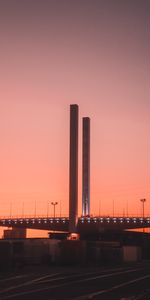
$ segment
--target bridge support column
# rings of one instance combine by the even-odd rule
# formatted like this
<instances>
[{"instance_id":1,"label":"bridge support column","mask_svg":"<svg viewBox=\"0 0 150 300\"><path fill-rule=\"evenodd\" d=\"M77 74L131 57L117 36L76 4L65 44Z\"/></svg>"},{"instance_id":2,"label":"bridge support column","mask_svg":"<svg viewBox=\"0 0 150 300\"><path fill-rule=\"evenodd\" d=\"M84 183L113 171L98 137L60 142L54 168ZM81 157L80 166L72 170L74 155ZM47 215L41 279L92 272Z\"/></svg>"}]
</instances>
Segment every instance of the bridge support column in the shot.
<instances>
[{"instance_id":1,"label":"bridge support column","mask_svg":"<svg viewBox=\"0 0 150 300\"><path fill-rule=\"evenodd\" d=\"M75 105L70 105L70 153L69 172L69 232L76 232L76 228L78 215L78 105L74 104Z\"/></svg>"},{"instance_id":2,"label":"bridge support column","mask_svg":"<svg viewBox=\"0 0 150 300\"><path fill-rule=\"evenodd\" d=\"M90 119L89 117L85 117L84 119L83 117L83 134L82 139L83 137L82 144L82 215L85 216L90 215Z\"/></svg>"}]
</instances>

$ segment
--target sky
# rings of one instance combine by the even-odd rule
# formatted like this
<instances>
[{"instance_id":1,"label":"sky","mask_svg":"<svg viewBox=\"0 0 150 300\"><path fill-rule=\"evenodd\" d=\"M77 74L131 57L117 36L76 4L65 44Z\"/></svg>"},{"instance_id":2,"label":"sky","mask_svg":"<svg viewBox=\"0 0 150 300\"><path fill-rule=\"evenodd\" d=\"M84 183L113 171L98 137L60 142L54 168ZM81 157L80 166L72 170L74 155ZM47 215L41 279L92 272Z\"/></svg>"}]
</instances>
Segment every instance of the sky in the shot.
<instances>
[{"instance_id":1,"label":"sky","mask_svg":"<svg viewBox=\"0 0 150 300\"><path fill-rule=\"evenodd\" d=\"M91 214L120 215L130 214L135 215L142 214L140 198L146 198L145 209L145 215L150 213L150 119L150 62L149 58L150 48L150 0L145 0L0 0L0 167L0 216L53 215L53 209L51 202L57 201L56 214L68 216L69 164L69 104L79 104L79 215L81 215L82 181L81 175L82 169L82 117L88 116L91 120Z\"/></svg>"}]
</instances>

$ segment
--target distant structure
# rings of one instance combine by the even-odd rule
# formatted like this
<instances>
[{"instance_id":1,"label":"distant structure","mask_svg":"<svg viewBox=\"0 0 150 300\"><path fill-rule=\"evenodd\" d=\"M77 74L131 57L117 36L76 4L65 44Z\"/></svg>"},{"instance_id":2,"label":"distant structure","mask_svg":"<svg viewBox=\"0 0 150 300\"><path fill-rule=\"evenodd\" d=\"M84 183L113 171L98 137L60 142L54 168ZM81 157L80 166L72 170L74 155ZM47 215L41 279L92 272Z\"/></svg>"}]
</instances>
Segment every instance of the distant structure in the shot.
<instances>
[{"instance_id":1,"label":"distant structure","mask_svg":"<svg viewBox=\"0 0 150 300\"><path fill-rule=\"evenodd\" d=\"M90 118L88 117L84 117L83 120L82 126L83 126L82 130L83 134L82 139L82 215L85 216L89 216L90 214Z\"/></svg>"},{"instance_id":2,"label":"distant structure","mask_svg":"<svg viewBox=\"0 0 150 300\"><path fill-rule=\"evenodd\" d=\"M26 228L11 228L13 229L8 229L4 230L3 237L5 239L25 239L26 237Z\"/></svg>"},{"instance_id":3,"label":"distant structure","mask_svg":"<svg viewBox=\"0 0 150 300\"><path fill-rule=\"evenodd\" d=\"M69 172L69 232L71 233L76 232L76 227L78 219L78 105L74 104L70 106L70 151Z\"/></svg>"}]
</instances>

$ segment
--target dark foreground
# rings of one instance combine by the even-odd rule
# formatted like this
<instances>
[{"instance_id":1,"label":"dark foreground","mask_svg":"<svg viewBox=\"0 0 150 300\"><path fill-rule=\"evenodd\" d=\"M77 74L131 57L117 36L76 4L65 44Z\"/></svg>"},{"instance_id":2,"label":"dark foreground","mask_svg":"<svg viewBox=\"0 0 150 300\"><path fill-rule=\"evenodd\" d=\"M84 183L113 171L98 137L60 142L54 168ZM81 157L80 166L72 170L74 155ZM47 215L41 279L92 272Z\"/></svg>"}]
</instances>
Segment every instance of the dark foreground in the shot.
<instances>
[{"instance_id":1,"label":"dark foreground","mask_svg":"<svg viewBox=\"0 0 150 300\"><path fill-rule=\"evenodd\" d=\"M139 299L150 300L150 262L144 262L140 263L115 267L81 267L72 267L68 268L64 267L47 267L41 268L37 266L23 269L25 270L9 273L0 273L0 299L16 299L28 300L32 299L41 300L65 300L70 299L74 300L91 299L98 299L107 300L112 299L116 300L135 299Z\"/></svg>"}]
</instances>

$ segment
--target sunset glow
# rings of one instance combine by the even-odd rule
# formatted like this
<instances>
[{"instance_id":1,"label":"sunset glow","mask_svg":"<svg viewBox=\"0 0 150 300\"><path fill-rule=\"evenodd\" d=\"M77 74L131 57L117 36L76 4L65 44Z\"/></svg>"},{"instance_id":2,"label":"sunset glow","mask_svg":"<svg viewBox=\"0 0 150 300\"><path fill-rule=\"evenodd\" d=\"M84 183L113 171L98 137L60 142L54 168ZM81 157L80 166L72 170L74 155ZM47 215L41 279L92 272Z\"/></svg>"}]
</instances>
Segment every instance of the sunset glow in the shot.
<instances>
[{"instance_id":1,"label":"sunset glow","mask_svg":"<svg viewBox=\"0 0 150 300\"><path fill-rule=\"evenodd\" d=\"M8 216L53 215L53 208L51 202L58 202L56 209L56 215L67 216L69 201L69 105L76 102L79 106L79 215L81 215L82 182L81 175L82 117L90 117L91 123L91 214L116 215L130 214L139 216L142 212L140 198L146 198L145 209L145 215L150 214L150 92L150 62L149 58L150 48L150 37L149 33L150 23L150 1L103 1L91 0L33 1L12 1L6 0L0 2L0 40L1 44L0 63L0 163L1 167L0 176L0 216Z\"/></svg>"}]
</instances>

